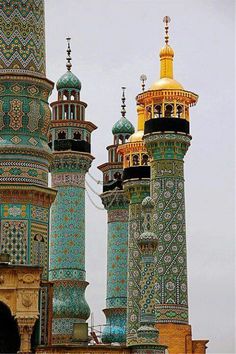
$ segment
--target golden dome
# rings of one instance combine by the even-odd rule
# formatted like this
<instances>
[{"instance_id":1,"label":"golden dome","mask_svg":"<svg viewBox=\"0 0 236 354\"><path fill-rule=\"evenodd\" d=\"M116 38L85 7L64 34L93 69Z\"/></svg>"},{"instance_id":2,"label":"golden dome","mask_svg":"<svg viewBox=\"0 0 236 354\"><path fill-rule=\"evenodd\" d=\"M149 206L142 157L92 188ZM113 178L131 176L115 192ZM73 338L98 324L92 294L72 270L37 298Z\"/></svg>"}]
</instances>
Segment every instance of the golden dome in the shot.
<instances>
[{"instance_id":1,"label":"golden dome","mask_svg":"<svg viewBox=\"0 0 236 354\"><path fill-rule=\"evenodd\" d=\"M184 89L182 85L177 81L173 79L165 77L163 77L155 82L150 86L149 90L155 90L168 89L172 89L183 90Z\"/></svg>"},{"instance_id":2,"label":"golden dome","mask_svg":"<svg viewBox=\"0 0 236 354\"><path fill-rule=\"evenodd\" d=\"M159 54L160 58L167 57L172 57L173 59L174 55L174 50L168 45L166 45L162 47Z\"/></svg>"},{"instance_id":3,"label":"golden dome","mask_svg":"<svg viewBox=\"0 0 236 354\"><path fill-rule=\"evenodd\" d=\"M134 142L143 141L143 138L142 140L144 133L144 131L142 130L140 130L134 133L129 137L128 142L132 143Z\"/></svg>"}]
</instances>

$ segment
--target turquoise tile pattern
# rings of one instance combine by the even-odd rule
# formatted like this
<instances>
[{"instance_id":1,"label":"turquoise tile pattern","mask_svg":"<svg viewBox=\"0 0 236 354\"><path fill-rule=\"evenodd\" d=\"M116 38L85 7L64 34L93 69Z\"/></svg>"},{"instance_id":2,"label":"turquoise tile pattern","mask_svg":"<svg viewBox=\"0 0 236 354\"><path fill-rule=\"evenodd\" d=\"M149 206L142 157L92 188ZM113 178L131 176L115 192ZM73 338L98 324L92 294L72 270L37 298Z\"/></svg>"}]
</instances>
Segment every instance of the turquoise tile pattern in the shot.
<instances>
[{"instance_id":1,"label":"turquoise tile pattern","mask_svg":"<svg viewBox=\"0 0 236 354\"><path fill-rule=\"evenodd\" d=\"M101 195L102 200L104 205L107 210L108 223L107 228L107 283L106 304L106 308L104 311L106 318L106 325L102 334L102 339L103 343L110 343L114 342L125 343L126 337L126 316L127 294L127 257L128 235L128 201L122 190L112 190Z\"/></svg>"},{"instance_id":2,"label":"turquoise tile pattern","mask_svg":"<svg viewBox=\"0 0 236 354\"><path fill-rule=\"evenodd\" d=\"M140 235L143 231L142 203L143 199L149 195L150 193L149 185L150 183L149 179L142 179L138 180L126 180L124 183L124 189L130 199L129 210L128 244L128 258L127 291L127 327L126 346L132 346L138 344L138 334L137 332L140 326L140 311L141 291L140 287L141 275L141 251L138 242Z\"/></svg>"},{"instance_id":3,"label":"turquoise tile pattern","mask_svg":"<svg viewBox=\"0 0 236 354\"><path fill-rule=\"evenodd\" d=\"M187 273L186 240L185 213L184 188L184 178L183 159L189 147L191 137L186 135L177 134L165 134L158 133L145 137L145 143L150 154L153 158L151 165L151 195L155 203L154 220L154 231L158 235L157 260L157 323L173 323L188 324L188 306Z\"/></svg>"}]
</instances>

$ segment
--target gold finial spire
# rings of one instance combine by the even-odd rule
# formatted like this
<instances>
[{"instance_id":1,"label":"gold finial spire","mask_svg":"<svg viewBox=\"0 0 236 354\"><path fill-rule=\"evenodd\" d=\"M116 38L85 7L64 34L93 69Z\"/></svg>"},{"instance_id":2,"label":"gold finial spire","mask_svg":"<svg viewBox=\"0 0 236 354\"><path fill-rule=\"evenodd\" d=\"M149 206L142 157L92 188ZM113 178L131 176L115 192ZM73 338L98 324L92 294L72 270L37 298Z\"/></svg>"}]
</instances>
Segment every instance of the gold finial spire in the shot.
<instances>
[{"instance_id":1,"label":"gold finial spire","mask_svg":"<svg viewBox=\"0 0 236 354\"><path fill-rule=\"evenodd\" d=\"M172 48L170 47L169 42L169 24L171 20L169 16L165 16L163 20L165 24L165 45L160 51L160 78L168 78L173 79L173 62L174 52Z\"/></svg>"},{"instance_id":2,"label":"gold finial spire","mask_svg":"<svg viewBox=\"0 0 236 354\"><path fill-rule=\"evenodd\" d=\"M67 47L67 59L66 57L67 62L66 66L68 71L70 71L72 66L71 61L72 59L70 55L71 55L71 51L70 42L71 38L69 37L66 38L68 44Z\"/></svg>"},{"instance_id":3,"label":"gold finial spire","mask_svg":"<svg viewBox=\"0 0 236 354\"><path fill-rule=\"evenodd\" d=\"M166 32L165 37L165 41L166 45L168 45L169 37L169 32L168 34L169 26L168 24L171 22L171 18L169 16L165 16L163 19L163 21L165 24L165 34Z\"/></svg>"}]
</instances>

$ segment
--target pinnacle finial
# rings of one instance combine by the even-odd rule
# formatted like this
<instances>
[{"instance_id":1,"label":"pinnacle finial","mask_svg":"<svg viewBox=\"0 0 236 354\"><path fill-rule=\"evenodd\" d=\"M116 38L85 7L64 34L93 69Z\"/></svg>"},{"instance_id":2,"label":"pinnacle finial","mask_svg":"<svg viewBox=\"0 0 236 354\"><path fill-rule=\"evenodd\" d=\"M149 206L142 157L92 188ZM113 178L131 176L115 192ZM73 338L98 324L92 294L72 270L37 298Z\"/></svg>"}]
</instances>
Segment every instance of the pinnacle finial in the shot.
<instances>
[{"instance_id":1,"label":"pinnacle finial","mask_svg":"<svg viewBox=\"0 0 236 354\"><path fill-rule=\"evenodd\" d=\"M121 113L123 118L125 118L126 113L125 106L126 108L125 99L126 101L125 95L125 91L126 87L122 87L122 95L121 102L122 100L121 109Z\"/></svg>"},{"instance_id":2,"label":"pinnacle finial","mask_svg":"<svg viewBox=\"0 0 236 354\"><path fill-rule=\"evenodd\" d=\"M142 90L144 93L145 87L145 83L147 79L147 76L144 74L143 73L140 77L140 81L142 82Z\"/></svg>"},{"instance_id":3,"label":"pinnacle finial","mask_svg":"<svg viewBox=\"0 0 236 354\"><path fill-rule=\"evenodd\" d=\"M71 38L69 37L66 38L68 44L67 47L67 56L66 58L67 62L66 66L68 71L70 71L72 66L71 61L72 60L71 55L71 51L70 42Z\"/></svg>"},{"instance_id":4,"label":"pinnacle finial","mask_svg":"<svg viewBox=\"0 0 236 354\"><path fill-rule=\"evenodd\" d=\"M168 34L169 28L169 23L171 22L171 18L169 16L165 16L163 19L163 21L165 24L165 41L166 45L168 45L169 39L169 32Z\"/></svg>"}]
</instances>

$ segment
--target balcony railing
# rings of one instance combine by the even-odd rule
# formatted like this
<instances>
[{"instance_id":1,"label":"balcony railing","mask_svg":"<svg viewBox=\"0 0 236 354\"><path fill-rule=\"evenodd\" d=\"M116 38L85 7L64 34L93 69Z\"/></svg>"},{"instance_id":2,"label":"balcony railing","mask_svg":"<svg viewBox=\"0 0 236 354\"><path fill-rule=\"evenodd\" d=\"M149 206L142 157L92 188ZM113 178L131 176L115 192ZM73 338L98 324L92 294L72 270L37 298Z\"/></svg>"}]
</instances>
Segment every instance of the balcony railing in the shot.
<instances>
[{"instance_id":1,"label":"balcony railing","mask_svg":"<svg viewBox=\"0 0 236 354\"><path fill-rule=\"evenodd\" d=\"M140 178L138 179L145 178L150 178L150 166L137 166L133 167L129 167L124 169L123 174L123 180L131 179L136 178Z\"/></svg>"},{"instance_id":2,"label":"balcony railing","mask_svg":"<svg viewBox=\"0 0 236 354\"><path fill-rule=\"evenodd\" d=\"M187 120L179 118L152 118L154 119L147 120L145 123L144 134L147 134L155 132L162 132L166 131L181 132L188 134L190 130L189 123Z\"/></svg>"},{"instance_id":3,"label":"balcony railing","mask_svg":"<svg viewBox=\"0 0 236 354\"><path fill-rule=\"evenodd\" d=\"M68 150L82 152L90 153L91 151L91 147L89 142L83 140L65 139L57 139L59 140L54 140L54 151L66 151ZM50 141L49 146L51 148L52 148L52 144Z\"/></svg>"}]
</instances>

